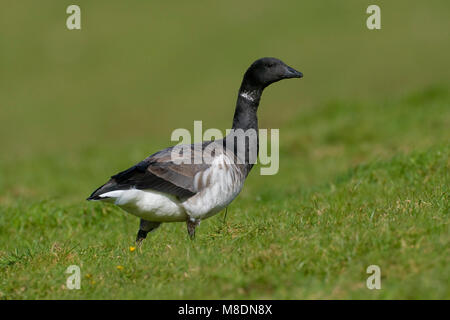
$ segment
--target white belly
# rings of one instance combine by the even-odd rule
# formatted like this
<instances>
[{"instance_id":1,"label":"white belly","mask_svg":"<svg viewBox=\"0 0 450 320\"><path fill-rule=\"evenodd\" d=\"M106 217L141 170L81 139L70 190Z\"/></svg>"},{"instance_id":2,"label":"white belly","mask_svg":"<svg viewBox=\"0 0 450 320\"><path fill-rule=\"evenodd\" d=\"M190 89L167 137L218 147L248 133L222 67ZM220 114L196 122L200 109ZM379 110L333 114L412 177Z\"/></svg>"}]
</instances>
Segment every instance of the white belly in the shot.
<instances>
[{"instance_id":1,"label":"white belly","mask_svg":"<svg viewBox=\"0 0 450 320\"><path fill-rule=\"evenodd\" d=\"M177 198L171 195L151 190L146 190L130 189L128 190L115 190L101 195L104 197L110 197L114 203L126 211L134 215L149 221L162 222L173 222L186 221L188 216Z\"/></svg>"}]
</instances>

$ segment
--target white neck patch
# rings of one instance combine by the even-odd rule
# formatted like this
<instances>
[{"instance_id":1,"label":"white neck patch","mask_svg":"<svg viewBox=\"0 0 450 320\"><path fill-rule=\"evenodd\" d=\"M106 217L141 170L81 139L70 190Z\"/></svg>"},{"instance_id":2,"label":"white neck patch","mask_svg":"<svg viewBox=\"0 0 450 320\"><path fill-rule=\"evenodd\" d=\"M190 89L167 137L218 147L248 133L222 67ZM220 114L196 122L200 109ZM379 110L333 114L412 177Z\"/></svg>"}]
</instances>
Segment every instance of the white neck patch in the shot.
<instances>
[{"instance_id":1,"label":"white neck patch","mask_svg":"<svg viewBox=\"0 0 450 320\"><path fill-rule=\"evenodd\" d=\"M248 100L253 102L255 100L253 96L252 97L252 92L246 92L244 91L240 93L240 96Z\"/></svg>"}]
</instances>

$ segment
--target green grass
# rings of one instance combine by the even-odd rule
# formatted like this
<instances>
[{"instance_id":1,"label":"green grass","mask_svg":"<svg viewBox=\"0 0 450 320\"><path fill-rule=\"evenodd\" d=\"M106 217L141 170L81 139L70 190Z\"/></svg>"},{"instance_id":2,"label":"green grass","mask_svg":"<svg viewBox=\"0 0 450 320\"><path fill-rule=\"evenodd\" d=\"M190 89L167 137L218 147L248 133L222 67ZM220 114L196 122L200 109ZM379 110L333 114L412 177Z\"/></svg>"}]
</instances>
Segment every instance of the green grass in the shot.
<instances>
[{"instance_id":1,"label":"green grass","mask_svg":"<svg viewBox=\"0 0 450 320\"><path fill-rule=\"evenodd\" d=\"M281 4L258 2L183 4L155 4L137 1L80 2L84 18L81 33L64 30L66 3L22 1L9 4L8 10L0 10L0 69L0 299L143 299L243 299L247 298L304 299L326 298L385 299L450 298L449 192L450 186L450 84L448 59L450 47L445 31L449 28L447 1L378 2L382 9L382 30L370 32L365 27L365 2L351 1L336 5L335 1L313 2L285 1ZM228 128L231 121L235 96L243 70L254 59L266 55L277 56L306 74L303 80L282 81L265 91L259 113L260 128L280 128L280 170L275 176L261 176L256 165L239 197L229 206L227 220L223 223L223 213L202 222L194 242L189 240L183 223L166 224L148 237L141 251L130 252L138 227L138 219L109 204L88 203L84 199L110 176L173 142L168 141L172 130L179 127L192 129L194 120L204 119L204 127ZM366 289L366 268L373 263L381 268L382 290ZM74 264L81 266L81 290L65 289L67 267Z\"/></svg>"},{"instance_id":2,"label":"green grass","mask_svg":"<svg viewBox=\"0 0 450 320\"><path fill-rule=\"evenodd\" d=\"M11 201L0 208L0 268L2 275L0 284L2 298L285 298L449 298L449 187L450 148L448 144L449 96L443 91L434 89L384 106L384 112L359 104L331 104L306 112L286 130L286 143L282 143L282 166L278 175L264 177L253 173L241 196L230 206L227 220L224 224L220 215L203 222L194 241L188 239L184 224L166 224L147 239L141 251L130 252L139 220L110 205L85 203L81 200L70 204L64 204L57 199ZM64 289L66 268L72 264L80 265L82 272L82 288L79 292ZM382 272L382 290L370 291L365 287L366 267L372 264L380 265ZM414 143L421 146L434 137L433 146L423 147L418 151L388 155L390 150ZM338 174L331 173L332 169L362 157L380 159L361 163ZM377 114L383 114L394 122L402 120L401 124L379 130ZM349 115L365 112L357 126L348 127ZM303 132L302 138L312 141L300 148L292 132ZM58 161L50 164L48 160L40 162L48 174L58 168ZM319 123L314 134L306 124L320 120L327 125L322 128ZM427 106L426 116L415 110L419 101ZM312 175L321 182L315 184L297 183L293 181L308 181ZM416 133L405 134L391 130L407 131L412 126ZM328 137L338 135L337 131L344 135L336 141ZM78 170L68 170L74 179ZM82 158L90 159L92 155L85 153ZM63 184L57 180L49 186ZM300 166L303 170L289 171Z\"/></svg>"}]
</instances>

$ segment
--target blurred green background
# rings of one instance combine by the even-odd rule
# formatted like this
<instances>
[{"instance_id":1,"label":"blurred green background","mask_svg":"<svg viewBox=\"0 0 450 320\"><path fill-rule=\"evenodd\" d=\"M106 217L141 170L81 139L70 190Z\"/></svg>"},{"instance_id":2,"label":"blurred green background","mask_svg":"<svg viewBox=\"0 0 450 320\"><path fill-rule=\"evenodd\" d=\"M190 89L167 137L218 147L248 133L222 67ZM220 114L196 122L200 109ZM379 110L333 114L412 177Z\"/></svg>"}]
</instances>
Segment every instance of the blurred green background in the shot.
<instances>
[{"instance_id":1,"label":"blurred green background","mask_svg":"<svg viewBox=\"0 0 450 320\"><path fill-rule=\"evenodd\" d=\"M39 267L50 269L46 256L55 243L77 242L79 262L94 259L82 255L84 247L105 250L124 250L134 238L138 220L112 207L85 203L84 199L111 175L130 166L161 148L171 145L170 134L176 128L193 129L193 120L203 120L203 128L230 128L237 93L244 71L255 59L265 56L276 57L304 73L304 79L279 82L265 91L259 111L260 128L280 128L280 174L266 177L253 172L237 202L235 211L244 212L236 223L249 223L260 214L260 220L273 215L290 199L304 203L311 199L305 194L329 183L355 166L413 152L427 152L428 148L448 146L450 121L449 107L450 5L448 1L174 1L165 3L154 1L21 1L2 1L0 13L0 218L1 298L73 298L69 291L60 289L58 280L35 284L34 290L23 284L37 277ZM240 282L209 296L208 285L193 298L225 297L330 298L369 297L363 294L352 296L352 285L336 292L317 284L318 274L312 269L309 291L297 292L278 278L279 289L266 291L257 286L247 291ZM171 225L154 235L164 244L175 237L181 246L186 245L184 226ZM66 7L71 4L80 5L82 30L69 31L66 27ZM366 9L371 3L381 6L381 30L368 30ZM139 297L185 298L190 289L170 295L170 288L164 291L156 278L154 292ZM102 291L85 291L75 297L111 298L136 297L123 292L112 296L104 285ZM205 235L220 222L205 222L199 233ZM409 297L400 291L375 297ZM93 225L80 222L92 216L99 218ZM448 288L444 285L437 297L447 296ZM62 210L54 216L50 212L56 207ZM441 263L449 260L437 253ZM434 274L438 280L445 268ZM197 249L202 249L201 234ZM65 262L56 270L63 272Z\"/></svg>"}]
</instances>

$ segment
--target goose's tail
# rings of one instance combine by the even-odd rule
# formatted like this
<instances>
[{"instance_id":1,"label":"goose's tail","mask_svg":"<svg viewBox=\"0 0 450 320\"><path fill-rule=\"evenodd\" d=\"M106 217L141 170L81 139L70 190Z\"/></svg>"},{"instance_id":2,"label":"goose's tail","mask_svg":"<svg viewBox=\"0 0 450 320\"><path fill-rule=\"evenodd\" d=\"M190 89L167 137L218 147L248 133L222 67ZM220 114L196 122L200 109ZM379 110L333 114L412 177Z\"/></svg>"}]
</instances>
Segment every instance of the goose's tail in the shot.
<instances>
[{"instance_id":1,"label":"goose's tail","mask_svg":"<svg viewBox=\"0 0 450 320\"><path fill-rule=\"evenodd\" d=\"M112 198L116 198L124 191L119 189L117 183L113 180L115 179L110 179L107 183L101 186L94 191L86 200L90 201L107 200Z\"/></svg>"}]
</instances>

